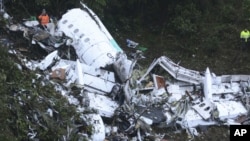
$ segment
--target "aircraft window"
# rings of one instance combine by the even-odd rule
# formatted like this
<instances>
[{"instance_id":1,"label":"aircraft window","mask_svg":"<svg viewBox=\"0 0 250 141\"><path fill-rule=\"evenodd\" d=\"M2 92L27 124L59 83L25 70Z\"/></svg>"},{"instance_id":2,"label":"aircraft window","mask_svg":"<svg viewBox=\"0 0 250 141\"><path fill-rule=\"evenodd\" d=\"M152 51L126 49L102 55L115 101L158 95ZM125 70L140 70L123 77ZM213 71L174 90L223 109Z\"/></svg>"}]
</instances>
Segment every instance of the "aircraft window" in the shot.
<instances>
[{"instance_id":1,"label":"aircraft window","mask_svg":"<svg viewBox=\"0 0 250 141\"><path fill-rule=\"evenodd\" d=\"M65 20L64 19L63 24L65 24L69 21Z\"/></svg>"},{"instance_id":2,"label":"aircraft window","mask_svg":"<svg viewBox=\"0 0 250 141\"><path fill-rule=\"evenodd\" d=\"M99 120L94 120L94 124L100 124Z\"/></svg>"},{"instance_id":3,"label":"aircraft window","mask_svg":"<svg viewBox=\"0 0 250 141\"><path fill-rule=\"evenodd\" d=\"M177 120L180 121L183 119L180 117L178 117Z\"/></svg>"},{"instance_id":4,"label":"aircraft window","mask_svg":"<svg viewBox=\"0 0 250 141\"><path fill-rule=\"evenodd\" d=\"M87 42L91 39L87 38L83 41Z\"/></svg>"},{"instance_id":5,"label":"aircraft window","mask_svg":"<svg viewBox=\"0 0 250 141\"><path fill-rule=\"evenodd\" d=\"M205 103L202 103L198 106L200 107L204 107L205 105Z\"/></svg>"},{"instance_id":6,"label":"aircraft window","mask_svg":"<svg viewBox=\"0 0 250 141\"><path fill-rule=\"evenodd\" d=\"M207 111L211 108L209 107L207 107L203 110Z\"/></svg>"},{"instance_id":7,"label":"aircraft window","mask_svg":"<svg viewBox=\"0 0 250 141\"><path fill-rule=\"evenodd\" d=\"M75 29L74 32L75 33L79 32L79 29Z\"/></svg>"},{"instance_id":8,"label":"aircraft window","mask_svg":"<svg viewBox=\"0 0 250 141\"><path fill-rule=\"evenodd\" d=\"M81 38L85 35L83 34L81 34L80 37Z\"/></svg>"},{"instance_id":9,"label":"aircraft window","mask_svg":"<svg viewBox=\"0 0 250 141\"><path fill-rule=\"evenodd\" d=\"M73 26L73 24L71 24L67 27L70 28L74 27Z\"/></svg>"}]
</instances>

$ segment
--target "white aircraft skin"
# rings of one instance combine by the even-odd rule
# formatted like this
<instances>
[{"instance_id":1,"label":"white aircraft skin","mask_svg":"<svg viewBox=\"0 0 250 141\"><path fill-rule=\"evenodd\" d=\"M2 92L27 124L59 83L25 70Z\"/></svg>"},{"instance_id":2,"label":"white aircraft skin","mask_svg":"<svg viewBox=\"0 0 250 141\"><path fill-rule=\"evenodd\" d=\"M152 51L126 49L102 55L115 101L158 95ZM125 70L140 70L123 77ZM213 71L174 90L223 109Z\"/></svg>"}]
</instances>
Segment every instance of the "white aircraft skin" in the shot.
<instances>
[{"instance_id":1,"label":"white aircraft skin","mask_svg":"<svg viewBox=\"0 0 250 141\"><path fill-rule=\"evenodd\" d=\"M77 80L79 85L83 87L84 85L84 78L81 65L78 59L76 61L76 70L78 78L78 80Z\"/></svg>"},{"instance_id":2,"label":"white aircraft skin","mask_svg":"<svg viewBox=\"0 0 250 141\"><path fill-rule=\"evenodd\" d=\"M205 72L204 85L204 91L205 99L209 101L213 100L212 99L212 80L209 68L207 68Z\"/></svg>"},{"instance_id":3,"label":"white aircraft skin","mask_svg":"<svg viewBox=\"0 0 250 141\"><path fill-rule=\"evenodd\" d=\"M67 73L66 80L70 83L76 83L84 87L88 92L88 96L91 101L89 107L94 108L100 112L96 115L86 115L91 119L90 124L94 124L95 128L92 138L94 140L105 140L105 127L101 117L112 117L115 111L119 106L115 101L108 96L113 87L117 84L123 85L123 92L128 105L132 100L136 105L156 104L160 103L162 107L167 107L163 114L167 116L166 124L174 121L186 129L190 129L199 125L213 125L218 124L217 120L221 121L225 124L238 124L235 120L238 116L247 115L250 108L250 105L239 101L239 96L243 99L250 100L249 92L245 91L250 87L250 75L232 75L212 76L208 67L203 75L198 71L190 70L182 67L175 63L165 56L160 57L150 65L145 74L141 76L137 81L138 86L134 89L130 88L130 81L125 81L130 78L136 61L129 60L124 52L118 45L97 16L86 5L82 4L84 9L76 8L70 10L62 16L58 23L58 32L63 32L66 36L71 38L70 44L76 51L78 59L74 61L60 59L56 51L52 52L39 63L32 65L41 69L45 70L52 64L55 59L60 60L51 68L55 69L66 68ZM151 74L153 69L156 65L160 66L177 81L173 82L166 80L162 89L155 88L156 84L149 88L140 83L150 77L146 77ZM109 65L113 65L115 72L110 72L101 68ZM118 75L122 81L117 83L114 77L114 73ZM143 94L143 90L152 90L151 95ZM202 91L204 95L194 94L198 89ZM142 91L139 95L134 95L136 91ZM148 122L150 126L152 122L150 118ZM181 118L183 120L177 120L177 117ZM93 92L93 86L96 91ZM211 119L214 117L218 120ZM203 89L199 86L203 85ZM175 114L171 113L175 110ZM161 102L164 98L164 103Z\"/></svg>"},{"instance_id":4,"label":"white aircraft skin","mask_svg":"<svg viewBox=\"0 0 250 141\"><path fill-rule=\"evenodd\" d=\"M82 4L83 8L75 8L70 10L62 16L58 23L58 27L57 32L63 32L64 34L72 39L70 45L74 47L75 50L80 62L96 68L104 67L108 65L113 65L115 70L119 77L122 82L125 82L128 78L131 72L130 72L132 65L132 61L128 60L126 55L123 51L119 46L103 24L93 11L86 6L87 5Z\"/></svg>"},{"instance_id":5,"label":"white aircraft skin","mask_svg":"<svg viewBox=\"0 0 250 141\"><path fill-rule=\"evenodd\" d=\"M69 10L66 14L64 14L58 23L58 31L62 31L68 37L72 38L72 45L75 49L80 61L81 62L86 64L97 68L100 67L104 67L109 64L112 64L115 60L116 56L119 52L123 52L121 48L117 44L113 38L106 29L97 17L87 8L83 10L79 8ZM90 13L93 14L94 15L90 15Z\"/></svg>"}]
</instances>

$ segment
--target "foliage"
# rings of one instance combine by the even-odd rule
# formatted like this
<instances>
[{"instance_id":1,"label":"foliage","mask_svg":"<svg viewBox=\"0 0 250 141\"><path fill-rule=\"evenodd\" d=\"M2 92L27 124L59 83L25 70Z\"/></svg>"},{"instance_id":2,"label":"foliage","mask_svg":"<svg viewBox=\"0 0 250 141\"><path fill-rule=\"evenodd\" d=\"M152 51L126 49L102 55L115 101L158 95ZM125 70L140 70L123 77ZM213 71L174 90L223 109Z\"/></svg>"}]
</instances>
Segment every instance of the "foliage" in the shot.
<instances>
[{"instance_id":1,"label":"foliage","mask_svg":"<svg viewBox=\"0 0 250 141\"><path fill-rule=\"evenodd\" d=\"M44 9L45 8L49 15L56 17L60 17L62 13L66 12L69 8L72 8L79 7L80 3L80 1L78 0L39 0L16 0L14 1L9 1L5 2L5 6L9 14L10 13L12 15L22 16L24 19L24 17L37 16L41 13L42 9ZM17 18L16 16L15 18Z\"/></svg>"},{"instance_id":2,"label":"foliage","mask_svg":"<svg viewBox=\"0 0 250 141\"><path fill-rule=\"evenodd\" d=\"M175 10L175 16L171 17L173 18L170 23L169 26L174 28L173 29L180 35L187 35L187 36L193 33L197 32L198 29L197 28L199 21L200 23L199 19L201 18L201 13L198 9L197 11L196 5L195 5L192 3L189 4L184 6L178 5L176 6L174 10Z\"/></svg>"},{"instance_id":3,"label":"foliage","mask_svg":"<svg viewBox=\"0 0 250 141\"><path fill-rule=\"evenodd\" d=\"M249 20L250 10L250 0L243 0L242 4L243 14L242 16L245 18L248 18Z\"/></svg>"},{"instance_id":4,"label":"foliage","mask_svg":"<svg viewBox=\"0 0 250 141\"><path fill-rule=\"evenodd\" d=\"M43 6L50 5L51 4L49 0L35 0L35 3L39 6Z\"/></svg>"},{"instance_id":5,"label":"foliage","mask_svg":"<svg viewBox=\"0 0 250 141\"><path fill-rule=\"evenodd\" d=\"M80 115L76 111L75 107L69 104L68 101L54 90L54 86L48 83L44 85L37 79L35 74L26 70L20 71L17 67L17 65L13 62L6 49L0 46L0 105L1 117L0 115L1 128L0 126L1 131L6 131L0 133L0 138L3 139L16 141L14 140L28 140L33 135L41 140L58 140L62 138L62 136L67 134L67 127L74 128L74 117L78 117ZM53 111L53 116L51 117L47 110L50 109ZM73 135L76 137L78 135Z\"/></svg>"},{"instance_id":6,"label":"foliage","mask_svg":"<svg viewBox=\"0 0 250 141\"><path fill-rule=\"evenodd\" d=\"M79 2L81 1L87 4L103 21L112 35L122 43L126 37L132 38L148 47L146 54L148 63L161 55L167 55L174 60L182 60L181 63L198 70L203 70L207 66L216 68L218 73L226 72L229 73L249 73L249 60L250 62L249 52L241 52L239 49L239 32L245 27L249 28L250 0L180 0L176 1L164 0L67 0L10 0L12 1L5 1L7 12L14 17L26 18L32 15L36 15L40 14L42 8L46 8L50 15L60 17L68 9L75 7L80 7ZM35 128L38 133L39 138L46 140L56 140L66 132L67 126L74 128L70 119L74 115L76 119L77 115L74 111L75 107L68 104L68 102L54 91L51 85L44 86L38 81L31 83L33 79L37 80L34 75L27 71L21 72L11 60L6 50L0 47L0 107L1 115L0 119L1 125L0 129L5 132L0 132L0 138L4 140L28 140L27 135L30 131L29 127ZM56 118L52 118L45 113L48 108L52 108L60 114ZM38 115L44 126L38 125L33 116L27 116L28 114L33 115ZM71 138L79 138L75 136Z\"/></svg>"},{"instance_id":7,"label":"foliage","mask_svg":"<svg viewBox=\"0 0 250 141\"><path fill-rule=\"evenodd\" d=\"M94 11L95 11L100 18L103 18L104 16L104 10L107 5L107 0L79 0L82 2L92 9Z\"/></svg>"}]
</instances>

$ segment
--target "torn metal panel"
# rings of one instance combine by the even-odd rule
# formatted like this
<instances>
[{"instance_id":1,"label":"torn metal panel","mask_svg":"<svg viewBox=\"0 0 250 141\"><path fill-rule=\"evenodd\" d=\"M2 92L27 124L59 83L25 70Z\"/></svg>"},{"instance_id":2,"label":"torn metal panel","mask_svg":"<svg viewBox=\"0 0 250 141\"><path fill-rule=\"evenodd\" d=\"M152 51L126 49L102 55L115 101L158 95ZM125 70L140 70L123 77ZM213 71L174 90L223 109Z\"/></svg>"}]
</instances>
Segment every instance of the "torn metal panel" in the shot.
<instances>
[{"instance_id":1,"label":"torn metal panel","mask_svg":"<svg viewBox=\"0 0 250 141\"><path fill-rule=\"evenodd\" d=\"M248 75L222 75L221 77L221 81L222 83L227 82L236 82L234 81L239 82L240 81L244 81L249 83L250 81L250 76Z\"/></svg>"},{"instance_id":2,"label":"torn metal panel","mask_svg":"<svg viewBox=\"0 0 250 141\"><path fill-rule=\"evenodd\" d=\"M43 31L45 30L37 30L33 29L36 31L29 30L28 32L33 32L28 34L32 34L32 36L33 40L38 41L42 41L48 38L49 38L50 34L51 33L45 32Z\"/></svg>"},{"instance_id":3,"label":"torn metal panel","mask_svg":"<svg viewBox=\"0 0 250 141\"><path fill-rule=\"evenodd\" d=\"M187 69L175 63L165 56L159 57L148 67L146 72L134 68L141 54L138 51L130 60L127 56L117 44L97 16L87 6L83 4L83 8L75 8L66 12L58 22L58 34L63 32L66 37L59 38L68 45L73 47L76 53L75 60L63 59L59 55L60 48L57 43L57 35L48 31L41 31L46 33L35 32L33 25L29 26L14 25L10 26L11 31L24 31L24 37L35 42L43 48L50 52L43 60L28 60L22 57L21 61L26 66L32 70L38 68L43 71L46 79L55 85L55 89L68 99L69 103L75 104L80 112L88 112L89 109L93 109L98 112L92 116L87 116L84 120L90 120L90 124L94 126L94 132L92 138L94 140L104 140L105 136L104 127L101 117L113 119L115 125L121 134L126 135L137 135L137 139L142 140L150 133L150 126L156 124L162 124L163 127L171 126L171 123L177 123L184 129L190 130L193 134L196 127L200 125L210 125L236 123L241 116L247 117L250 109L250 75L227 75L217 76L209 71L209 67L203 74L198 71ZM58 83L51 80L46 76L48 71L50 72L50 78L58 78L63 81ZM158 67L163 68L165 74L157 74ZM72 89L75 86L80 89L78 93L74 93ZM49 38L50 42L44 43ZM32 34L32 39L29 38ZM165 77L166 75L172 78Z\"/></svg>"},{"instance_id":4,"label":"torn metal panel","mask_svg":"<svg viewBox=\"0 0 250 141\"><path fill-rule=\"evenodd\" d=\"M211 111L213 110L213 106L211 102L207 100L202 100L204 101L199 101L201 102L197 103L191 107L205 120L208 120L211 116Z\"/></svg>"},{"instance_id":5,"label":"torn metal panel","mask_svg":"<svg viewBox=\"0 0 250 141\"><path fill-rule=\"evenodd\" d=\"M138 106L136 107L137 113L141 113L141 115L144 119L144 117L152 120L152 124L158 124L165 121L166 120L166 116L165 118L162 107L148 107ZM150 125L151 125L149 121L148 123Z\"/></svg>"},{"instance_id":6,"label":"torn metal panel","mask_svg":"<svg viewBox=\"0 0 250 141\"><path fill-rule=\"evenodd\" d=\"M109 71L98 68L94 69L85 64L81 63L78 61L70 61L61 59L61 60L56 63L52 68L52 70L54 70L60 68L66 68L66 72L67 74L66 79L68 84L66 85L68 86L73 83L77 82L79 85L83 86L87 89L93 92L96 92L105 94L110 93L112 89L117 83L116 81L115 83L115 78L114 73Z\"/></svg>"},{"instance_id":7,"label":"torn metal panel","mask_svg":"<svg viewBox=\"0 0 250 141\"><path fill-rule=\"evenodd\" d=\"M39 68L39 69L43 70L47 69L50 65L53 65L51 64L55 62L53 61L57 61L55 60L60 58L58 55L58 51L56 50L54 51L45 57L45 59L44 59L40 62L38 66Z\"/></svg>"},{"instance_id":8,"label":"torn metal panel","mask_svg":"<svg viewBox=\"0 0 250 141\"><path fill-rule=\"evenodd\" d=\"M193 99L199 95L199 92L201 87L200 86L192 85L194 84L182 83L178 83L170 84L172 83L167 83L166 89L169 96L169 102L171 103L177 101L178 101L184 96L189 96ZM195 94L197 95L194 95Z\"/></svg>"},{"instance_id":9,"label":"torn metal panel","mask_svg":"<svg viewBox=\"0 0 250 141\"><path fill-rule=\"evenodd\" d=\"M89 107L90 108L92 108L98 111L98 115L99 114L104 117L109 117L109 118L113 116L115 111L119 106L117 103L110 98L106 96L92 93L86 93L88 97L90 102Z\"/></svg>"},{"instance_id":10,"label":"torn metal panel","mask_svg":"<svg viewBox=\"0 0 250 141\"><path fill-rule=\"evenodd\" d=\"M170 111L166 109L164 114L167 118L166 123L168 124L173 121L181 125L182 128L187 128L196 127L200 125L212 125L219 124L219 121L223 121L226 125L228 122L232 123L232 120L236 118L241 115L248 115L247 106L238 101L238 97L242 96L244 92L244 88L250 87L248 81L249 75L244 78L239 75L218 76L212 75L207 67L205 76L199 75L197 77L193 75L193 80L199 80L199 84L194 81L189 81L186 76L181 77L182 75L177 76L180 78L174 77L177 81L172 82L166 81L165 87L168 95L167 106L168 108L170 105ZM149 68L147 72L143 76L140 80L141 81L148 76L151 71L156 67L156 60ZM155 75L153 74L154 87L157 88L157 83ZM189 101L185 100L185 104L180 104L185 97L189 97ZM187 106L188 103L193 105L191 107ZM183 68L182 70L189 71ZM170 69L166 72L171 72ZM192 70L190 73L184 73L187 74L191 74ZM159 66L163 67L162 65ZM152 99L152 97L149 98Z\"/></svg>"},{"instance_id":11,"label":"torn metal panel","mask_svg":"<svg viewBox=\"0 0 250 141\"><path fill-rule=\"evenodd\" d=\"M190 83L197 84L201 83L203 77L200 72L184 68L185 67L180 66L165 56L161 56L163 57L160 57L152 63L149 67L147 71L144 75L144 76L140 78L139 82L141 82L152 70L156 65L159 65L164 69L172 76L176 79L182 81Z\"/></svg>"},{"instance_id":12,"label":"torn metal panel","mask_svg":"<svg viewBox=\"0 0 250 141\"><path fill-rule=\"evenodd\" d=\"M124 82L128 80L131 75L131 74L133 70L133 62L130 60L128 60L126 54L122 54L120 52L117 56L117 60L113 63L113 67L116 72L118 76L121 80L121 82Z\"/></svg>"},{"instance_id":13,"label":"torn metal panel","mask_svg":"<svg viewBox=\"0 0 250 141\"><path fill-rule=\"evenodd\" d=\"M28 27L32 27L40 25L38 24L40 23L36 20L32 21L25 21L24 24L25 25Z\"/></svg>"},{"instance_id":14,"label":"torn metal panel","mask_svg":"<svg viewBox=\"0 0 250 141\"><path fill-rule=\"evenodd\" d=\"M80 63L82 70L83 73L88 74L93 76L98 77L107 81L114 82L114 84L116 80L115 79L115 74L114 72L99 68L96 68L92 67L80 62ZM76 62L74 61L62 59L60 59L60 60L56 62L56 63L52 68L52 70L58 68L67 68L72 67L70 68L75 69L76 65Z\"/></svg>"},{"instance_id":15,"label":"torn metal panel","mask_svg":"<svg viewBox=\"0 0 250 141\"><path fill-rule=\"evenodd\" d=\"M225 121L223 120L233 119L237 117L238 116L243 115L247 115L248 113L247 109L245 107L241 102L235 101L222 101L218 102L214 102L214 103L216 106L218 110L219 114L219 116L220 120Z\"/></svg>"},{"instance_id":16,"label":"torn metal panel","mask_svg":"<svg viewBox=\"0 0 250 141\"><path fill-rule=\"evenodd\" d=\"M182 119L178 119L177 122L179 124L185 129L185 128L196 127L200 125L208 126L211 125L216 125L217 123L217 121L208 121L204 120L197 112L196 113L194 109L189 109L186 114L184 118Z\"/></svg>"},{"instance_id":17,"label":"torn metal panel","mask_svg":"<svg viewBox=\"0 0 250 141\"><path fill-rule=\"evenodd\" d=\"M76 70L77 80L76 81L78 85L83 86L84 86L85 81L84 83L84 77L82 68L80 63L78 59L76 61Z\"/></svg>"}]
</instances>

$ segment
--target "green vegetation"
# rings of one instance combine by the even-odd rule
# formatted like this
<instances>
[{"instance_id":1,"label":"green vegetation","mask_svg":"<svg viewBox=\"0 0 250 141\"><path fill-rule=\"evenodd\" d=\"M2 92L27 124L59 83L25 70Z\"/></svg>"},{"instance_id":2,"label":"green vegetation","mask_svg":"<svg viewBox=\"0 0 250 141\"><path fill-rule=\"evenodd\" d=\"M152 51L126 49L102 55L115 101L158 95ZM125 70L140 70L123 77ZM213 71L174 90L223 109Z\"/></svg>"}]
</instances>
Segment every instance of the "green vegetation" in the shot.
<instances>
[{"instance_id":1,"label":"green vegetation","mask_svg":"<svg viewBox=\"0 0 250 141\"><path fill-rule=\"evenodd\" d=\"M181 65L188 68L203 71L207 67L217 74L249 74L250 64L250 48L246 51L241 51L240 46L239 34L242 29L246 28L250 29L250 0L165 0L13 0L5 2L6 11L17 20L39 15L44 7L50 15L59 18L69 8L79 7L79 1L86 3L101 19L111 34L125 51L132 51L125 47L125 40L128 38L140 43L141 46L147 48L144 55L148 58L140 63L148 65L156 58L162 55L166 55L176 62L180 61ZM25 69L19 70L10 56L4 48L0 47L0 107L1 114L0 118L1 126L0 139L13 141L18 140L27 140L27 135L31 129L36 129L37 135L41 140L57 140L66 133L68 127L74 128L72 117L78 118L74 106L70 105L61 95L54 91L53 86L48 83L43 86L35 74ZM46 112L48 108L56 110L58 115L52 118ZM42 123L38 124L37 117ZM90 128L85 127L87 131ZM32 83L33 79L36 82Z\"/></svg>"},{"instance_id":2,"label":"green vegetation","mask_svg":"<svg viewBox=\"0 0 250 141\"><path fill-rule=\"evenodd\" d=\"M41 140L56 140L61 139L63 135L67 135L67 128L71 128L74 129L74 124L75 120L73 117L77 118L79 114L76 111L75 107L69 104L67 100L54 90L54 88L48 81L45 86L36 76L34 72L31 72L27 70L19 70L17 66L13 61L10 56L7 52L5 48L0 47L0 110L1 114L0 119L1 126L0 129L0 140L6 140L15 141L28 140L28 133L35 133L37 138ZM52 118L47 111L50 108L53 112ZM72 137L77 138L77 134Z\"/></svg>"},{"instance_id":3,"label":"green vegetation","mask_svg":"<svg viewBox=\"0 0 250 141\"><path fill-rule=\"evenodd\" d=\"M248 56L250 50L242 52L239 36L241 30L245 28L250 28L249 12L250 0L244 0L237 1L229 0L226 1L222 0L191 0L169 1L158 0L154 1L147 1L139 3L130 3L129 1L110 4L109 13L105 13L106 17L103 19L104 23L115 38L126 51L125 39L129 38L148 48L149 49L145 52L147 59L145 64L149 64L153 59L165 54L176 62L180 61L183 66L193 69L203 71L208 67L217 74L247 74L250 67L249 63L250 59Z\"/></svg>"}]
</instances>

